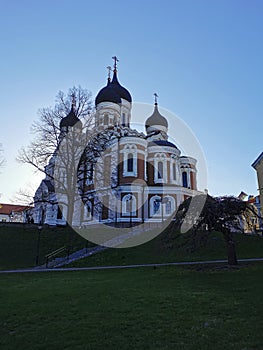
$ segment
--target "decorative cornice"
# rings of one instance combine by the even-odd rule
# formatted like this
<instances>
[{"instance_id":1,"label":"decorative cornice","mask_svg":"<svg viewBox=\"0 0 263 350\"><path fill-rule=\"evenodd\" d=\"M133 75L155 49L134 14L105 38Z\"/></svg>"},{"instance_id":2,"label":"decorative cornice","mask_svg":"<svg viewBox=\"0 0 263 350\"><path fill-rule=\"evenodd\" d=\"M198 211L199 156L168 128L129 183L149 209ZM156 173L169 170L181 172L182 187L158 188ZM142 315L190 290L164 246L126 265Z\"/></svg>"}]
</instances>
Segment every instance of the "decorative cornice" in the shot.
<instances>
[{"instance_id":1,"label":"decorative cornice","mask_svg":"<svg viewBox=\"0 0 263 350\"><path fill-rule=\"evenodd\" d=\"M261 152L261 153L258 157L252 164L251 166L256 170L256 169L258 165L261 161L263 158L263 152Z\"/></svg>"}]
</instances>

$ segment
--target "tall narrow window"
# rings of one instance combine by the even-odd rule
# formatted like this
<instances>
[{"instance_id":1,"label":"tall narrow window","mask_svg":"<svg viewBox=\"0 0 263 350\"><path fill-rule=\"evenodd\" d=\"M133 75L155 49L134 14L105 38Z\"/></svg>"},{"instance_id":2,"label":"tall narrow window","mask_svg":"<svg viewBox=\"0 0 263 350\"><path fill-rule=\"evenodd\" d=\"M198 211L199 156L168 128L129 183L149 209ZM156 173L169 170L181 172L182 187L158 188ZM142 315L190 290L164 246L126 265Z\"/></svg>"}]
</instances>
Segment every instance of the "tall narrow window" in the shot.
<instances>
[{"instance_id":1,"label":"tall narrow window","mask_svg":"<svg viewBox=\"0 0 263 350\"><path fill-rule=\"evenodd\" d=\"M109 123L109 118L108 114L105 114L104 117L104 125L108 125Z\"/></svg>"},{"instance_id":2,"label":"tall narrow window","mask_svg":"<svg viewBox=\"0 0 263 350\"><path fill-rule=\"evenodd\" d=\"M125 126L126 124L126 119L125 121L126 117L125 113L123 113L122 116L122 126Z\"/></svg>"},{"instance_id":3,"label":"tall narrow window","mask_svg":"<svg viewBox=\"0 0 263 350\"><path fill-rule=\"evenodd\" d=\"M171 202L169 199L166 203L166 208L165 209L166 215L170 215L171 213Z\"/></svg>"},{"instance_id":4,"label":"tall narrow window","mask_svg":"<svg viewBox=\"0 0 263 350\"><path fill-rule=\"evenodd\" d=\"M173 168L172 166L173 171L173 175L171 176L173 176L173 180L176 180L176 165L177 164L173 163Z\"/></svg>"},{"instance_id":5,"label":"tall narrow window","mask_svg":"<svg viewBox=\"0 0 263 350\"><path fill-rule=\"evenodd\" d=\"M163 179L163 162L158 162L158 179Z\"/></svg>"},{"instance_id":6,"label":"tall narrow window","mask_svg":"<svg viewBox=\"0 0 263 350\"><path fill-rule=\"evenodd\" d=\"M131 153L129 153L127 159L127 171L129 172L133 172L133 154Z\"/></svg>"},{"instance_id":7,"label":"tall narrow window","mask_svg":"<svg viewBox=\"0 0 263 350\"><path fill-rule=\"evenodd\" d=\"M160 208L160 202L161 204L160 200L154 200L153 205L153 214L157 214Z\"/></svg>"},{"instance_id":8,"label":"tall narrow window","mask_svg":"<svg viewBox=\"0 0 263 350\"><path fill-rule=\"evenodd\" d=\"M132 212L132 198L127 198L126 201L126 212L127 214Z\"/></svg>"},{"instance_id":9,"label":"tall narrow window","mask_svg":"<svg viewBox=\"0 0 263 350\"><path fill-rule=\"evenodd\" d=\"M187 189L188 185L187 176L187 172L184 171L182 174L182 177L183 187L186 187Z\"/></svg>"}]
</instances>

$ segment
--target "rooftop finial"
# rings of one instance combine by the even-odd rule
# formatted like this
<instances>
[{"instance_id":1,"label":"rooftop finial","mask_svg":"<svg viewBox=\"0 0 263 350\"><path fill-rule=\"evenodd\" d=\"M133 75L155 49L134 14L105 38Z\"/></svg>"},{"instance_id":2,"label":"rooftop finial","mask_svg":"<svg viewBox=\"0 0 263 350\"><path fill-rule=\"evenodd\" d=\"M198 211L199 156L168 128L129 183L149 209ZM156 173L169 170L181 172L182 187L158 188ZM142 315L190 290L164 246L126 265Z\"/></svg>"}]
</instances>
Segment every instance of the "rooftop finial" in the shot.
<instances>
[{"instance_id":1,"label":"rooftop finial","mask_svg":"<svg viewBox=\"0 0 263 350\"><path fill-rule=\"evenodd\" d=\"M117 69L117 62L119 62L118 58L115 56L112 57L112 58L114 61L114 70L116 73Z\"/></svg>"},{"instance_id":2,"label":"rooftop finial","mask_svg":"<svg viewBox=\"0 0 263 350\"><path fill-rule=\"evenodd\" d=\"M152 94L154 95L155 99L155 105L159 104L158 103L158 97L159 97L157 93Z\"/></svg>"},{"instance_id":3,"label":"rooftop finial","mask_svg":"<svg viewBox=\"0 0 263 350\"><path fill-rule=\"evenodd\" d=\"M108 72L108 81L110 81L111 77L111 70L112 70L111 66L107 66Z\"/></svg>"}]
</instances>

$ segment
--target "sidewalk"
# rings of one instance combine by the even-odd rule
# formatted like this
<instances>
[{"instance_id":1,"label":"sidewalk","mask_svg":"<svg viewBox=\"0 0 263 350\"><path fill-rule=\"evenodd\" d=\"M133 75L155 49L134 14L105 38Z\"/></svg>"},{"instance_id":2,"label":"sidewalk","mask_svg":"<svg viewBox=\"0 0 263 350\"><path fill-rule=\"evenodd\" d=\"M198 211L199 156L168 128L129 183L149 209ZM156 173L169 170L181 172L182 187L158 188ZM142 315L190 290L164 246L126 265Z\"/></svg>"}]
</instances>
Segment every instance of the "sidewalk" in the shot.
<instances>
[{"instance_id":1,"label":"sidewalk","mask_svg":"<svg viewBox=\"0 0 263 350\"><path fill-rule=\"evenodd\" d=\"M115 269L139 268L142 267L153 267L172 266L197 265L208 264L225 263L229 262L225 259L226 260L212 260L204 261L184 262L180 262L160 263L142 264L111 266L98 266L92 267L74 268L58 268L38 269L32 268L28 269L6 270L0 271L0 274L17 273L32 273L55 272L78 271L98 270ZM238 259L238 262L254 262L263 261L263 258L250 258L246 259Z\"/></svg>"}]
</instances>

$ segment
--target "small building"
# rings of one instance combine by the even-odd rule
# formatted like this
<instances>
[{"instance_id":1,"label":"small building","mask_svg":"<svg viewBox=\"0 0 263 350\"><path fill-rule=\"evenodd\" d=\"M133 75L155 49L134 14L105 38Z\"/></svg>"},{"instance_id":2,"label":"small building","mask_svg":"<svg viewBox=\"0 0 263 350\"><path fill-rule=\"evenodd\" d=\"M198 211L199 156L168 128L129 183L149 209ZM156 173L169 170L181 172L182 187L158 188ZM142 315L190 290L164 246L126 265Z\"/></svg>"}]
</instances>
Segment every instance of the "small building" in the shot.
<instances>
[{"instance_id":1,"label":"small building","mask_svg":"<svg viewBox=\"0 0 263 350\"><path fill-rule=\"evenodd\" d=\"M7 204L0 204L0 222L12 222L21 223L32 222L32 207L23 205Z\"/></svg>"},{"instance_id":2,"label":"small building","mask_svg":"<svg viewBox=\"0 0 263 350\"><path fill-rule=\"evenodd\" d=\"M262 207L263 199L263 152L261 152L261 153L255 161L253 162L252 167L256 170L257 174L258 184L259 195L259 199L261 204L261 210L260 208L261 216L262 218L263 216L263 205Z\"/></svg>"}]
</instances>

